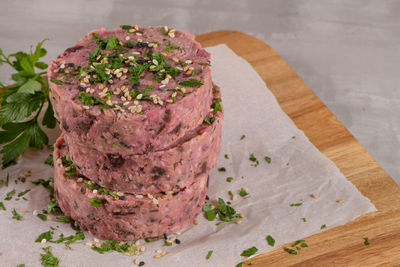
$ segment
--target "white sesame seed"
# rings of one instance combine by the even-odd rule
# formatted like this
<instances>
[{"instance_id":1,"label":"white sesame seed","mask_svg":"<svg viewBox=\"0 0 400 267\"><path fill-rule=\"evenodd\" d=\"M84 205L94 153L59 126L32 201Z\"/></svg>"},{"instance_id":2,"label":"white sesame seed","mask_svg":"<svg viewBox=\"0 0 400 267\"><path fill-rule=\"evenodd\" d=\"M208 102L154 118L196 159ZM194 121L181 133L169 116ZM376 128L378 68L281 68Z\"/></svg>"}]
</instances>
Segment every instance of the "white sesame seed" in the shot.
<instances>
[{"instance_id":1,"label":"white sesame seed","mask_svg":"<svg viewBox=\"0 0 400 267\"><path fill-rule=\"evenodd\" d=\"M179 59L175 57L172 57L172 60L177 63L178 61L179 63Z\"/></svg>"},{"instance_id":2,"label":"white sesame seed","mask_svg":"<svg viewBox=\"0 0 400 267\"><path fill-rule=\"evenodd\" d=\"M47 241L44 237L41 241L42 244L46 243Z\"/></svg>"},{"instance_id":3,"label":"white sesame seed","mask_svg":"<svg viewBox=\"0 0 400 267\"><path fill-rule=\"evenodd\" d=\"M136 32L137 37L138 36L142 36L142 33L138 32Z\"/></svg>"},{"instance_id":4,"label":"white sesame seed","mask_svg":"<svg viewBox=\"0 0 400 267\"><path fill-rule=\"evenodd\" d=\"M125 40L129 41L127 40L130 40L130 38L131 37L127 36L126 35Z\"/></svg>"},{"instance_id":5,"label":"white sesame seed","mask_svg":"<svg viewBox=\"0 0 400 267\"><path fill-rule=\"evenodd\" d=\"M167 99L166 102L169 103L173 103L173 100L171 99Z\"/></svg>"},{"instance_id":6,"label":"white sesame seed","mask_svg":"<svg viewBox=\"0 0 400 267\"><path fill-rule=\"evenodd\" d=\"M156 198L153 198L152 200L155 205L158 205L159 202L158 201Z\"/></svg>"},{"instance_id":7,"label":"white sesame seed","mask_svg":"<svg viewBox=\"0 0 400 267\"><path fill-rule=\"evenodd\" d=\"M164 29L167 33L169 30L167 26L164 26Z\"/></svg>"},{"instance_id":8,"label":"white sesame seed","mask_svg":"<svg viewBox=\"0 0 400 267\"><path fill-rule=\"evenodd\" d=\"M162 255L160 254L158 254L153 257L157 259L162 257Z\"/></svg>"},{"instance_id":9,"label":"white sesame seed","mask_svg":"<svg viewBox=\"0 0 400 267\"><path fill-rule=\"evenodd\" d=\"M136 31L134 28L132 28L128 30L128 32L133 33Z\"/></svg>"},{"instance_id":10,"label":"white sesame seed","mask_svg":"<svg viewBox=\"0 0 400 267\"><path fill-rule=\"evenodd\" d=\"M177 66L176 69L177 69L181 71L184 70L182 68Z\"/></svg>"},{"instance_id":11,"label":"white sesame seed","mask_svg":"<svg viewBox=\"0 0 400 267\"><path fill-rule=\"evenodd\" d=\"M93 94L95 90L92 88L91 90L90 88L90 93Z\"/></svg>"},{"instance_id":12,"label":"white sesame seed","mask_svg":"<svg viewBox=\"0 0 400 267\"><path fill-rule=\"evenodd\" d=\"M243 223L242 222L242 220L238 220L234 223L239 224Z\"/></svg>"},{"instance_id":13,"label":"white sesame seed","mask_svg":"<svg viewBox=\"0 0 400 267\"><path fill-rule=\"evenodd\" d=\"M159 88L163 88L167 86L164 84L163 84L159 86Z\"/></svg>"},{"instance_id":14,"label":"white sesame seed","mask_svg":"<svg viewBox=\"0 0 400 267\"><path fill-rule=\"evenodd\" d=\"M157 252L155 253L161 254L163 252L161 251L163 250L159 249L155 251Z\"/></svg>"},{"instance_id":15,"label":"white sesame seed","mask_svg":"<svg viewBox=\"0 0 400 267\"><path fill-rule=\"evenodd\" d=\"M141 53L137 51L133 51L135 52L132 52L132 54L136 55L140 55Z\"/></svg>"},{"instance_id":16,"label":"white sesame seed","mask_svg":"<svg viewBox=\"0 0 400 267\"><path fill-rule=\"evenodd\" d=\"M154 198L151 194L147 194L147 196L149 199L153 199Z\"/></svg>"},{"instance_id":17,"label":"white sesame seed","mask_svg":"<svg viewBox=\"0 0 400 267\"><path fill-rule=\"evenodd\" d=\"M162 256L166 255L166 251L164 249L161 254Z\"/></svg>"},{"instance_id":18,"label":"white sesame seed","mask_svg":"<svg viewBox=\"0 0 400 267\"><path fill-rule=\"evenodd\" d=\"M99 193L98 192L97 188L96 190L95 188L92 192L95 194Z\"/></svg>"},{"instance_id":19,"label":"white sesame seed","mask_svg":"<svg viewBox=\"0 0 400 267\"><path fill-rule=\"evenodd\" d=\"M39 210L34 210L33 213L34 216L37 216L39 212L37 211Z\"/></svg>"},{"instance_id":20,"label":"white sesame seed","mask_svg":"<svg viewBox=\"0 0 400 267\"><path fill-rule=\"evenodd\" d=\"M124 193L122 192L117 192L116 194L119 196L124 196Z\"/></svg>"},{"instance_id":21,"label":"white sesame seed","mask_svg":"<svg viewBox=\"0 0 400 267\"><path fill-rule=\"evenodd\" d=\"M188 64L192 64L193 61L191 60L186 60L185 63Z\"/></svg>"},{"instance_id":22,"label":"white sesame seed","mask_svg":"<svg viewBox=\"0 0 400 267\"><path fill-rule=\"evenodd\" d=\"M155 59L153 59L152 62L154 65L158 65L159 64L157 60Z\"/></svg>"},{"instance_id":23,"label":"white sesame seed","mask_svg":"<svg viewBox=\"0 0 400 267\"><path fill-rule=\"evenodd\" d=\"M86 246L90 246L91 248L92 244L91 242L86 242L85 244Z\"/></svg>"},{"instance_id":24,"label":"white sesame seed","mask_svg":"<svg viewBox=\"0 0 400 267\"><path fill-rule=\"evenodd\" d=\"M83 182L83 178L81 177L77 179L78 184L79 183Z\"/></svg>"},{"instance_id":25,"label":"white sesame seed","mask_svg":"<svg viewBox=\"0 0 400 267\"><path fill-rule=\"evenodd\" d=\"M90 88L89 86L86 90L86 93L89 93L90 92Z\"/></svg>"},{"instance_id":26,"label":"white sesame seed","mask_svg":"<svg viewBox=\"0 0 400 267\"><path fill-rule=\"evenodd\" d=\"M175 36L175 34L171 32L167 34L172 38L176 37Z\"/></svg>"},{"instance_id":27,"label":"white sesame seed","mask_svg":"<svg viewBox=\"0 0 400 267\"><path fill-rule=\"evenodd\" d=\"M134 197L141 199L143 198L143 195L137 195Z\"/></svg>"},{"instance_id":28,"label":"white sesame seed","mask_svg":"<svg viewBox=\"0 0 400 267\"><path fill-rule=\"evenodd\" d=\"M99 241L99 239L95 238L94 237L94 242L98 243Z\"/></svg>"},{"instance_id":29,"label":"white sesame seed","mask_svg":"<svg viewBox=\"0 0 400 267\"><path fill-rule=\"evenodd\" d=\"M340 199L336 201L336 202L340 204L344 202L344 200Z\"/></svg>"},{"instance_id":30,"label":"white sesame seed","mask_svg":"<svg viewBox=\"0 0 400 267\"><path fill-rule=\"evenodd\" d=\"M138 31L139 30L139 26L138 25L134 25L134 29Z\"/></svg>"},{"instance_id":31,"label":"white sesame seed","mask_svg":"<svg viewBox=\"0 0 400 267\"><path fill-rule=\"evenodd\" d=\"M84 109L87 110L91 107L88 106L83 106Z\"/></svg>"},{"instance_id":32,"label":"white sesame seed","mask_svg":"<svg viewBox=\"0 0 400 267\"><path fill-rule=\"evenodd\" d=\"M140 100L141 99L143 95L141 94L140 94L136 96L136 99Z\"/></svg>"}]
</instances>

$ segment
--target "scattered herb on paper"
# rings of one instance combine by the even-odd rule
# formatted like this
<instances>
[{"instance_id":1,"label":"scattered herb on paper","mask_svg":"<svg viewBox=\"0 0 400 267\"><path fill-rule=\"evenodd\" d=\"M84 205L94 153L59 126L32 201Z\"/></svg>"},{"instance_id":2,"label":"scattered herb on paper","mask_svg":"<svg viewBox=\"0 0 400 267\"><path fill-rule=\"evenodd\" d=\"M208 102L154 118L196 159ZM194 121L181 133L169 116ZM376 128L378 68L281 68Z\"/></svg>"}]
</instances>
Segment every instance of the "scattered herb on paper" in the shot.
<instances>
[{"instance_id":1,"label":"scattered herb on paper","mask_svg":"<svg viewBox=\"0 0 400 267\"><path fill-rule=\"evenodd\" d=\"M11 198L15 195L16 191L14 188L13 190L9 191L6 195L5 201L6 199L7 201L13 199Z\"/></svg>"},{"instance_id":2,"label":"scattered herb on paper","mask_svg":"<svg viewBox=\"0 0 400 267\"><path fill-rule=\"evenodd\" d=\"M225 154L224 157L225 159L229 159L229 158L228 154Z\"/></svg>"},{"instance_id":3,"label":"scattered herb on paper","mask_svg":"<svg viewBox=\"0 0 400 267\"><path fill-rule=\"evenodd\" d=\"M100 247L95 247L97 246L92 247L91 249L96 251L101 254L104 254L104 252L112 251L116 251L122 253L124 252L133 253L135 252L135 248L133 247L135 242L130 243L132 244L126 243L120 245L120 242L116 241L106 240L104 240Z\"/></svg>"},{"instance_id":4,"label":"scattered herb on paper","mask_svg":"<svg viewBox=\"0 0 400 267\"><path fill-rule=\"evenodd\" d=\"M35 241L36 242L40 243L44 238L47 242L48 241L52 240L54 232L52 231L49 231L45 232L39 235Z\"/></svg>"},{"instance_id":5,"label":"scattered herb on paper","mask_svg":"<svg viewBox=\"0 0 400 267\"><path fill-rule=\"evenodd\" d=\"M273 247L275 243L275 239L270 235L269 234L266 238L268 244L272 247Z\"/></svg>"},{"instance_id":6,"label":"scattered herb on paper","mask_svg":"<svg viewBox=\"0 0 400 267\"><path fill-rule=\"evenodd\" d=\"M214 207L210 204L206 204L203 206L203 210L208 221L215 221L217 214L221 222L217 223L217 225L220 225L226 222L230 222L238 220L240 217L232 207L226 204L224 200L222 198L218 198L218 203L217 207Z\"/></svg>"},{"instance_id":7,"label":"scattered herb on paper","mask_svg":"<svg viewBox=\"0 0 400 267\"><path fill-rule=\"evenodd\" d=\"M17 212L14 208L12 211L13 217L12 215L12 219L19 220L21 220L23 217L19 214Z\"/></svg>"},{"instance_id":8,"label":"scattered herb on paper","mask_svg":"<svg viewBox=\"0 0 400 267\"><path fill-rule=\"evenodd\" d=\"M222 172L226 172L226 168L225 167L221 167L217 169L219 170L217 171Z\"/></svg>"},{"instance_id":9,"label":"scattered herb on paper","mask_svg":"<svg viewBox=\"0 0 400 267\"><path fill-rule=\"evenodd\" d=\"M0 209L1 209L5 211L6 209L3 203L4 202L0 202Z\"/></svg>"},{"instance_id":10,"label":"scattered herb on paper","mask_svg":"<svg viewBox=\"0 0 400 267\"><path fill-rule=\"evenodd\" d=\"M48 247L42 248L45 252L45 254L40 254L41 256L41 261L43 266L46 267L57 267L59 263L58 257L57 259L51 252L50 249L51 248L49 245Z\"/></svg>"},{"instance_id":11,"label":"scattered herb on paper","mask_svg":"<svg viewBox=\"0 0 400 267\"><path fill-rule=\"evenodd\" d=\"M92 206L96 207L100 207L101 205L101 199L100 199L96 197L89 199L89 201L92 205Z\"/></svg>"},{"instance_id":12,"label":"scattered herb on paper","mask_svg":"<svg viewBox=\"0 0 400 267\"><path fill-rule=\"evenodd\" d=\"M240 140L241 140L245 139L246 135L242 135L240 138Z\"/></svg>"},{"instance_id":13,"label":"scattered herb on paper","mask_svg":"<svg viewBox=\"0 0 400 267\"><path fill-rule=\"evenodd\" d=\"M43 214L39 214L41 213L37 214L37 217L43 221L47 221L47 216Z\"/></svg>"},{"instance_id":14,"label":"scattered herb on paper","mask_svg":"<svg viewBox=\"0 0 400 267\"><path fill-rule=\"evenodd\" d=\"M233 177L227 177L226 180L227 182L231 182L233 179Z\"/></svg>"},{"instance_id":15,"label":"scattered herb on paper","mask_svg":"<svg viewBox=\"0 0 400 267\"><path fill-rule=\"evenodd\" d=\"M255 254L258 250L254 245L253 247L252 247L248 249L243 251L240 255L245 257L249 257Z\"/></svg>"},{"instance_id":16,"label":"scattered herb on paper","mask_svg":"<svg viewBox=\"0 0 400 267\"><path fill-rule=\"evenodd\" d=\"M326 229L327 228L326 224L324 224L320 227L321 231L322 229Z\"/></svg>"},{"instance_id":17,"label":"scattered herb on paper","mask_svg":"<svg viewBox=\"0 0 400 267\"><path fill-rule=\"evenodd\" d=\"M301 218L303 222L306 222L306 218Z\"/></svg>"},{"instance_id":18,"label":"scattered herb on paper","mask_svg":"<svg viewBox=\"0 0 400 267\"><path fill-rule=\"evenodd\" d=\"M49 155L46 159L44 163L47 165L52 166L54 166L53 158L53 154L49 154Z\"/></svg>"},{"instance_id":19,"label":"scattered herb on paper","mask_svg":"<svg viewBox=\"0 0 400 267\"><path fill-rule=\"evenodd\" d=\"M271 162L271 158L267 156L264 157L266 158L264 158L267 163L270 164Z\"/></svg>"},{"instance_id":20,"label":"scattered herb on paper","mask_svg":"<svg viewBox=\"0 0 400 267\"><path fill-rule=\"evenodd\" d=\"M239 194L240 196L246 198L244 197L249 197L249 193L243 188L241 188L241 191L240 189Z\"/></svg>"},{"instance_id":21,"label":"scattered herb on paper","mask_svg":"<svg viewBox=\"0 0 400 267\"><path fill-rule=\"evenodd\" d=\"M259 161L257 159L254 155L253 152L251 155L250 153L249 160L255 163L254 165L251 166L257 167L259 165Z\"/></svg>"},{"instance_id":22,"label":"scattered herb on paper","mask_svg":"<svg viewBox=\"0 0 400 267\"><path fill-rule=\"evenodd\" d=\"M362 238L364 239L364 245L369 246L370 244L368 238L369 237Z\"/></svg>"},{"instance_id":23,"label":"scattered herb on paper","mask_svg":"<svg viewBox=\"0 0 400 267\"><path fill-rule=\"evenodd\" d=\"M291 202L290 207L297 207L302 205L304 203L292 203Z\"/></svg>"},{"instance_id":24,"label":"scattered herb on paper","mask_svg":"<svg viewBox=\"0 0 400 267\"><path fill-rule=\"evenodd\" d=\"M288 252L288 253L293 255L297 255L297 251L286 247L284 247L284 251Z\"/></svg>"},{"instance_id":25,"label":"scattered herb on paper","mask_svg":"<svg viewBox=\"0 0 400 267\"><path fill-rule=\"evenodd\" d=\"M213 254L213 250L209 250L206 256L207 261L209 258L210 260L211 255Z\"/></svg>"}]
</instances>

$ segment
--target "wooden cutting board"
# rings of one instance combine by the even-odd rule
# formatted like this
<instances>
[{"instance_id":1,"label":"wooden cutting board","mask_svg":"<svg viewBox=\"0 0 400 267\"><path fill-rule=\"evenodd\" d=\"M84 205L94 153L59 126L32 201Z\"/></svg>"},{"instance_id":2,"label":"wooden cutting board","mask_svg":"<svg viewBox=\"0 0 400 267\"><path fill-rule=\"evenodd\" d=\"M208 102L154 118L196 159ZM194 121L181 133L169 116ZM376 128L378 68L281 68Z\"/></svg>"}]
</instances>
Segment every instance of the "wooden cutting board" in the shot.
<instances>
[{"instance_id":1,"label":"wooden cutting board","mask_svg":"<svg viewBox=\"0 0 400 267\"><path fill-rule=\"evenodd\" d=\"M237 54L247 60L264 80L268 87L276 97L281 107L317 148L335 163L345 176L367 197L374 203L378 211L362 216L355 220L346 224L306 238L309 248L303 250L297 255L291 255L279 248L269 253L257 256L243 264L250 263L255 267L264 266L400 266L400 188L330 111L313 92L275 51L262 41L243 33L231 31L218 31L199 35L195 38L205 47L225 43ZM364 237L369 237L370 246L364 245Z\"/></svg>"}]
</instances>

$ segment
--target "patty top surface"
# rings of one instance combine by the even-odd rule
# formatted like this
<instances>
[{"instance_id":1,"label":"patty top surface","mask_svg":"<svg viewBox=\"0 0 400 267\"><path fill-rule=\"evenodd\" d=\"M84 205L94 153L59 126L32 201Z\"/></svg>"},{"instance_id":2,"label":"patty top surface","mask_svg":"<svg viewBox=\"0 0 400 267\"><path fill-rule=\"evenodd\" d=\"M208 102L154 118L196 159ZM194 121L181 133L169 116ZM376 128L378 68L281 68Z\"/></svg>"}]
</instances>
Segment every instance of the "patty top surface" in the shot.
<instances>
[{"instance_id":1,"label":"patty top surface","mask_svg":"<svg viewBox=\"0 0 400 267\"><path fill-rule=\"evenodd\" d=\"M161 108L166 105L178 104L181 99L200 87L211 84L210 70L209 66L210 56L190 34L172 29L166 26L141 28L137 26L124 25L112 31L101 28L89 33L74 46L65 50L56 60L51 62L48 69L49 82L53 90L56 90L58 95L74 101L87 110L99 110L110 109L124 116L143 115L153 108Z\"/></svg>"}]
</instances>

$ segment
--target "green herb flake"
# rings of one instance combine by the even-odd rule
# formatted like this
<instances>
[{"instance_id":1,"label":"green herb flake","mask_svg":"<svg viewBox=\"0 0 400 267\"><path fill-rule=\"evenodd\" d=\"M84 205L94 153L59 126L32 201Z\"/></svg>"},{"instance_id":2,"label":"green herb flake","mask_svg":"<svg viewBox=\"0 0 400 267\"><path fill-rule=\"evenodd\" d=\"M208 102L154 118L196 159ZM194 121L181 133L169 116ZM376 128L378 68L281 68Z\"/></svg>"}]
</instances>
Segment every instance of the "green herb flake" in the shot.
<instances>
[{"instance_id":1,"label":"green herb flake","mask_svg":"<svg viewBox=\"0 0 400 267\"><path fill-rule=\"evenodd\" d=\"M25 267L25 264L18 264L17 267Z\"/></svg>"},{"instance_id":2,"label":"green herb flake","mask_svg":"<svg viewBox=\"0 0 400 267\"><path fill-rule=\"evenodd\" d=\"M44 238L47 242L48 241L52 240L54 232L52 231L49 231L45 232L39 235L35 241L35 242L40 243Z\"/></svg>"},{"instance_id":3,"label":"green herb flake","mask_svg":"<svg viewBox=\"0 0 400 267\"><path fill-rule=\"evenodd\" d=\"M229 159L229 158L228 154L225 154L224 157L225 159Z\"/></svg>"},{"instance_id":4,"label":"green herb flake","mask_svg":"<svg viewBox=\"0 0 400 267\"><path fill-rule=\"evenodd\" d=\"M69 223L71 222L70 217L69 217L65 215L61 215L56 217L56 221L59 222Z\"/></svg>"},{"instance_id":5,"label":"green herb flake","mask_svg":"<svg viewBox=\"0 0 400 267\"><path fill-rule=\"evenodd\" d=\"M253 152L251 155L250 153L249 160L255 163L254 165L251 166L257 167L259 165L259 161L257 159L254 155Z\"/></svg>"},{"instance_id":6,"label":"green herb flake","mask_svg":"<svg viewBox=\"0 0 400 267\"><path fill-rule=\"evenodd\" d=\"M240 140L241 140L245 139L246 135L242 135L240 138Z\"/></svg>"},{"instance_id":7,"label":"green herb flake","mask_svg":"<svg viewBox=\"0 0 400 267\"><path fill-rule=\"evenodd\" d=\"M184 81L179 82L179 85L189 87L198 87L203 85L204 83L204 81L200 81L192 78L191 79Z\"/></svg>"},{"instance_id":8,"label":"green herb flake","mask_svg":"<svg viewBox=\"0 0 400 267\"><path fill-rule=\"evenodd\" d=\"M211 66L211 64L206 62L201 62L197 63L200 65L204 65Z\"/></svg>"},{"instance_id":9,"label":"green herb flake","mask_svg":"<svg viewBox=\"0 0 400 267\"><path fill-rule=\"evenodd\" d=\"M58 80L52 79L50 79L50 81L58 85L64 85L62 84L72 85L72 83L70 82Z\"/></svg>"},{"instance_id":10,"label":"green herb flake","mask_svg":"<svg viewBox=\"0 0 400 267\"><path fill-rule=\"evenodd\" d=\"M11 198L15 195L16 191L14 188L13 190L12 190L6 194L6 196L5 200L8 200L6 201L13 199Z\"/></svg>"},{"instance_id":11,"label":"green herb flake","mask_svg":"<svg viewBox=\"0 0 400 267\"><path fill-rule=\"evenodd\" d=\"M326 229L327 228L326 224L324 224L320 227L321 231L322 229Z\"/></svg>"},{"instance_id":12,"label":"green herb flake","mask_svg":"<svg viewBox=\"0 0 400 267\"><path fill-rule=\"evenodd\" d=\"M295 255L297 255L297 251L286 247L285 246L284 251L285 251L290 254Z\"/></svg>"},{"instance_id":13,"label":"green herb flake","mask_svg":"<svg viewBox=\"0 0 400 267\"><path fill-rule=\"evenodd\" d=\"M101 205L101 199L100 199L96 197L94 198L89 199L89 201L92 205L92 206L96 207L100 207Z\"/></svg>"},{"instance_id":14,"label":"green herb flake","mask_svg":"<svg viewBox=\"0 0 400 267\"><path fill-rule=\"evenodd\" d=\"M43 214L39 214L41 213L37 214L37 217L43 221L47 221L47 216Z\"/></svg>"},{"instance_id":15,"label":"green herb flake","mask_svg":"<svg viewBox=\"0 0 400 267\"><path fill-rule=\"evenodd\" d=\"M12 219L19 220L21 220L23 217L19 214L17 212L14 208L12 211L13 217L12 215Z\"/></svg>"},{"instance_id":16,"label":"green herb flake","mask_svg":"<svg viewBox=\"0 0 400 267\"><path fill-rule=\"evenodd\" d=\"M301 218L303 222L306 222L306 218Z\"/></svg>"},{"instance_id":17,"label":"green herb flake","mask_svg":"<svg viewBox=\"0 0 400 267\"><path fill-rule=\"evenodd\" d=\"M161 26L160 30L163 35L167 35L168 33L163 26L162 28Z\"/></svg>"},{"instance_id":18,"label":"green herb flake","mask_svg":"<svg viewBox=\"0 0 400 267\"><path fill-rule=\"evenodd\" d=\"M309 246L305 243L302 243L300 246L304 248Z\"/></svg>"},{"instance_id":19,"label":"green herb flake","mask_svg":"<svg viewBox=\"0 0 400 267\"><path fill-rule=\"evenodd\" d=\"M292 136L292 139L295 139L296 137L297 136Z\"/></svg>"},{"instance_id":20,"label":"green herb flake","mask_svg":"<svg viewBox=\"0 0 400 267\"><path fill-rule=\"evenodd\" d=\"M238 220L240 218L239 215L237 215L235 210L230 206L226 204L224 200L222 198L218 198L218 205L214 208L211 204L207 204L203 206L203 210L208 221L213 221L215 220L217 215L221 221L216 225L220 225L226 222L230 222Z\"/></svg>"},{"instance_id":21,"label":"green herb flake","mask_svg":"<svg viewBox=\"0 0 400 267\"><path fill-rule=\"evenodd\" d=\"M42 248L45 252L45 254L40 254L41 256L41 260L42 266L47 267L57 267L59 263L58 257L57 259L51 252L50 249L51 248L49 245L48 247Z\"/></svg>"},{"instance_id":22,"label":"green herb flake","mask_svg":"<svg viewBox=\"0 0 400 267\"><path fill-rule=\"evenodd\" d=\"M209 259L210 259L213 253L213 250L209 250L206 256L207 261Z\"/></svg>"},{"instance_id":23,"label":"green herb flake","mask_svg":"<svg viewBox=\"0 0 400 267\"><path fill-rule=\"evenodd\" d=\"M242 267L243 266L243 262L241 262L239 263L234 267Z\"/></svg>"},{"instance_id":24,"label":"green herb flake","mask_svg":"<svg viewBox=\"0 0 400 267\"><path fill-rule=\"evenodd\" d=\"M76 231L75 235L72 235L64 237L65 236L61 233L58 240L54 241L51 242L55 243L59 243L66 242L64 243L67 248L68 249L72 249L69 245L72 243L74 243L79 240L84 240L85 238L85 236L83 232L82 232L78 229L76 229Z\"/></svg>"},{"instance_id":25,"label":"green herb flake","mask_svg":"<svg viewBox=\"0 0 400 267\"><path fill-rule=\"evenodd\" d=\"M297 207L302 205L304 203L292 203L291 202L290 207Z\"/></svg>"},{"instance_id":26,"label":"green herb flake","mask_svg":"<svg viewBox=\"0 0 400 267\"><path fill-rule=\"evenodd\" d=\"M301 243L305 242L305 240L298 240L292 244L291 247L295 247Z\"/></svg>"},{"instance_id":27,"label":"green herb flake","mask_svg":"<svg viewBox=\"0 0 400 267\"><path fill-rule=\"evenodd\" d=\"M363 238L364 240L364 245L369 246L370 244L368 238L369 237L365 237Z\"/></svg>"},{"instance_id":28,"label":"green herb flake","mask_svg":"<svg viewBox=\"0 0 400 267\"><path fill-rule=\"evenodd\" d=\"M243 188L239 191L239 195L242 197L250 196L249 195L249 193Z\"/></svg>"},{"instance_id":29,"label":"green herb flake","mask_svg":"<svg viewBox=\"0 0 400 267\"><path fill-rule=\"evenodd\" d=\"M233 179L233 177L228 177L227 176L226 181L230 183Z\"/></svg>"},{"instance_id":30,"label":"green herb flake","mask_svg":"<svg viewBox=\"0 0 400 267\"><path fill-rule=\"evenodd\" d=\"M172 246L172 242L166 241L164 243L165 246Z\"/></svg>"},{"instance_id":31,"label":"green herb flake","mask_svg":"<svg viewBox=\"0 0 400 267\"><path fill-rule=\"evenodd\" d=\"M19 193L17 196L20 197L24 196L24 195L32 190L28 189L24 191Z\"/></svg>"},{"instance_id":32,"label":"green herb flake","mask_svg":"<svg viewBox=\"0 0 400 267\"><path fill-rule=\"evenodd\" d=\"M240 256L249 257L255 254L258 250L254 245L253 247L252 247L248 249L243 251L240 255Z\"/></svg>"},{"instance_id":33,"label":"green herb flake","mask_svg":"<svg viewBox=\"0 0 400 267\"><path fill-rule=\"evenodd\" d=\"M120 25L120 28L123 29L128 30L132 28L132 26L128 25Z\"/></svg>"},{"instance_id":34,"label":"green herb flake","mask_svg":"<svg viewBox=\"0 0 400 267\"><path fill-rule=\"evenodd\" d=\"M226 168L225 167L221 167L217 169L219 170L217 171L222 172L226 172Z\"/></svg>"},{"instance_id":35,"label":"green herb flake","mask_svg":"<svg viewBox=\"0 0 400 267\"><path fill-rule=\"evenodd\" d=\"M205 120L204 118L204 122L208 124L209 126L211 123L209 115L206 115Z\"/></svg>"},{"instance_id":36,"label":"green herb flake","mask_svg":"<svg viewBox=\"0 0 400 267\"><path fill-rule=\"evenodd\" d=\"M45 164L53 167L54 165L53 154L49 154L45 161L44 162Z\"/></svg>"},{"instance_id":37,"label":"green herb flake","mask_svg":"<svg viewBox=\"0 0 400 267\"><path fill-rule=\"evenodd\" d=\"M1 209L5 211L6 209L3 203L4 202L0 202L0 209Z\"/></svg>"},{"instance_id":38,"label":"green herb flake","mask_svg":"<svg viewBox=\"0 0 400 267\"><path fill-rule=\"evenodd\" d=\"M124 252L133 253L135 252L134 243L133 241L131 244L127 243L120 245L118 241L105 240L101 245L101 247L92 247L92 250L94 250L101 254L104 254L104 252L112 251L116 251L122 253Z\"/></svg>"},{"instance_id":39,"label":"green herb flake","mask_svg":"<svg viewBox=\"0 0 400 267\"><path fill-rule=\"evenodd\" d=\"M267 156L264 157L266 158L264 158L267 163L270 164L271 162L271 158Z\"/></svg>"},{"instance_id":40,"label":"green herb flake","mask_svg":"<svg viewBox=\"0 0 400 267\"><path fill-rule=\"evenodd\" d=\"M269 234L266 238L267 242L269 246L273 247L275 243L275 239L270 235Z\"/></svg>"}]
</instances>

